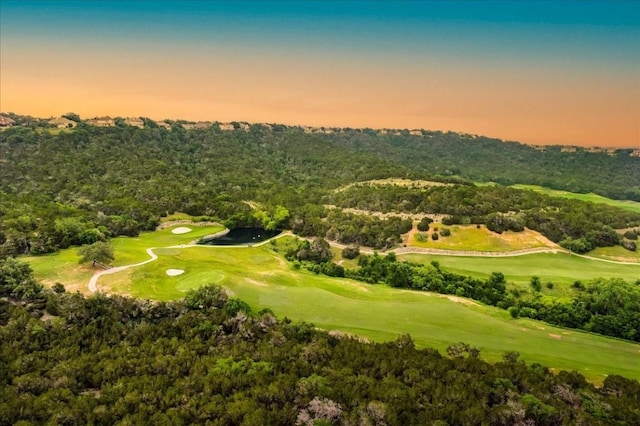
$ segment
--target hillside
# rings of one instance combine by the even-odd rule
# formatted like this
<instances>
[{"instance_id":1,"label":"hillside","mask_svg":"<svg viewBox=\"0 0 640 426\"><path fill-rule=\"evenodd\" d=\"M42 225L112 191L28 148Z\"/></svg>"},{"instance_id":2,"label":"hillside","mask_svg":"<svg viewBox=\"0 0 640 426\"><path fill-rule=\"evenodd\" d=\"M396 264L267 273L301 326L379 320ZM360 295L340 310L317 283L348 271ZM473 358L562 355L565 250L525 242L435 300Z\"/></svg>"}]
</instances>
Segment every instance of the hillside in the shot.
<instances>
[{"instance_id":1,"label":"hillside","mask_svg":"<svg viewBox=\"0 0 640 426\"><path fill-rule=\"evenodd\" d=\"M474 181L496 182L504 185L519 184L533 184L560 190L582 193L591 192L613 198L640 201L640 157L631 155L634 149L596 150L586 148L557 146L537 147L485 137L477 137L465 134L421 131L419 136L404 132L382 134L374 132L351 131L323 136L339 145L361 153L369 153L416 170L444 176L459 176Z\"/></svg>"},{"instance_id":2,"label":"hillside","mask_svg":"<svg viewBox=\"0 0 640 426\"><path fill-rule=\"evenodd\" d=\"M337 188L354 182L387 178L425 179L463 183L453 188L442 187L432 188L446 198L447 193L461 194L472 190L471 184L448 175L459 175L474 179L501 180L496 176L479 176L476 171L482 169L489 173L511 169L510 181L530 182L526 164L535 164L535 174L541 177L558 176L559 181L580 183L578 190L598 190L587 186L599 182L607 182L607 193L618 196L633 189L640 180L640 160L622 151L611 157L605 154L540 152L526 146L479 138L466 140L459 135L393 135L347 129L339 133L305 133L302 128L258 125L221 130L226 127L210 123L202 129L187 130L177 121L170 129L150 126L142 129L124 124L99 128L81 121L75 129L53 132L34 123L35 130L18 126L0 131L0 195L4 204L0 240L3 254L42 253L75 244L92 242L101 235L134 235L141 230L153 230L161 217L177 211L214 217L232 227L261 221L265 224L287 226L304 235L325 235L323 222L328 214L321 206L321 199ZM631 227L639 225L638 216L598 207L595 216L575 221L568 227L549 230L547 236L555 242L568 238L567 245L580 252L604 245L623 243L612 231L600 227ZM478 213L470 212L472 223L488 223L490 213L510 211L508 202L517 198L526 201L528 210L559 206L556 198L500 188L479 188L472 191L490 204ZM375 225L379 230L373 247L384 248L400 242L399 234L406 232L407 223L380 221ZM589 204L565 201L562 214L575 218L576 212L593 211ZM331 219L339 225L354 222L354 217L336 212ZM445 173L444 166L453 158L462 165L454 173ZM283 206L289 214L275 220L277 206ZM604 237L595 236L587 241L581 239L590 231L604 233ZM419 144L419 149L409 156L411 144ZM450 209L444 213L456 216L459 209Z\"/></svg>"},{"instance_id":3,"label":"hillside","mask_svg":"<svg viewBox=\"0 0 640 426\"><path fill-rule=\"evenodd\" d=\"M424 239L447 239L459 251L473 238L484 241L475 245L485 251L500 251L499 238L486 238L513 232L512 250L529 247L517 238L541 238L548 246L581 254L601 247L616 255L621 250L636 253L640 222L638 212L604 204L551 196L503 186L478 186L457 176L443 176L438 167L399 158L409 141L424 143L430 135L388 134L351 129L310 133L299 127L235 124L229 125L174 122L161 126L145 121L141 129L117 120L111 127L100 127L80 121L74 129L49 129L36 122L31 129L18 126L0 131L0 259L23 255L37 256L79 246L101 245L120 236L134 237L157 228L162 220L178 211L186 218L229 227L257 226L271 230L288 229L301 238L283 252L291 267L326 275L420 291L429 291L469 298L502 309L501 315L527 318L624 339L639 341L635 264L625 268L623 278L607 269L606 280L595 279L603 268L594 265L579 273L547 273L543 261L532 262L531 277L517 276L518 284L508 283L502 271L478 267L460 274L440 267L438 262L409 263L397 261L394 253L379 257L374 250L391 251L415 244L433 248ZM601 158L610 174L606 178L611 189L624 190L630 188L619 181L634 178L623 163L637 159L621 152ZM78 284L91 274L90 266L83 269L70 264L68 270L56 273L54 265L61 265L53 255L44 261L52 285L62 276ZM356 253L361 245L367 250L342 264L330 261L332 249L323 237ZM562 162L553 160L538 172L551 177ZM146 254L144 249L134 253L135 246L117 261ZM547 158L580 160L580 152ZM399 149L394 155L384 140L398 142ZM494 146L475 138L476 148ZM415 233L415 241L406 240L409 231ZM196 284L206 284L206 271ZM604 179L596 167L594 180ZM64 261L77 258L65 252ZM438 217L438 222L430 226L431 217ZM533 150L533 156L548 154ZM618 169L609 169L622 160ZM550 277L544 284L539 277Z\"/></svg>"}]
</instances>

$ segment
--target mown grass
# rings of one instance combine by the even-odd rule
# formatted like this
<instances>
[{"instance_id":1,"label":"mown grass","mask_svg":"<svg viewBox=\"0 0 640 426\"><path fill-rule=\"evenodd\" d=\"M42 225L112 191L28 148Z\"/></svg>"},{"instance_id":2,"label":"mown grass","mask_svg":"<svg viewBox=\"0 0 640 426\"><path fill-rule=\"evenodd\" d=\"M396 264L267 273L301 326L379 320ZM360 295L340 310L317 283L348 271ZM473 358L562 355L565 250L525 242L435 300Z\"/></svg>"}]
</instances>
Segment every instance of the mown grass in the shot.
<instances>
[{"instance_id":1,"label":"mown grass","mask_svg":"<svg viewBox=\"0 0 640 426\"><path fill-rule=\"evenodd\" d=\"M543 247L556 248L557 246L537 232L528 229L522 232L517 233L509 231L499 234L489 231L484 225L479 228L475 225L464 226L460 225L447 226L433 223L429 231L421 232L416 230L412 237L407 242L407 246L452 250L478 251L485 252L502 252ZM440 236L438 240L434 240L430 237L435 231L437 227L439 232L443 229L451 230L451 235L446 237Z\"/></svg>"},{"instance_id":2,"label":"mown grass","mask_svg":"<svg viewBox=\"0 0 640 426\"><path fill-rule=\"evenodd\" d=\"M21 258L30 264L37 278L47 285L52 285L58 282L63 283L68 291L86 291L88 281L97 270L90 265L79 265L78 246L67 249L61 250L57 253L41 256L30 256ZM137 237L119 237L111 240L115 256L114 266L126 265L140 262L149 258L146 249L150 247L161 247L188 243L201 237L221 231L225 228L221 226L206 226L200 227L188 225L193 231L183 234L172 234L172 230L178 226L152 232L143 232Z\"/></svg>"},{"instance_id":3,"label":"mown grass","mask_svg":"<svg viewBox=\"0 0 640 426\"><path fill-rule=\"evenodd\" d=\"M573 199L590 202L607 204L619 208L640 213L640 202L625 200L616 200L595 194L591 193L585 194L575 193L567 191L557 190L535 185L515 184L517 185L511 185L512 188L527 190L531 190L545 194L550 196Z\"/></svg>"},{"instance_id":4,"label":"mown grass","mask_svg":"<svg viewBox=\"0 0 640 426\"><path fill-rule=\"evenodd\" d=\"M588 256L609 260L628 262L634 262L640 264L640 251L630 251L620 246L615 246L611 247L600 247L593 250L588 253Z\"/></svg>"},{"instance_id":5,"label":"mown grass","mask_svg":"<svg viewBox=\"0 0 640 426\"><path fill-rule=\"evenodd\" d=\"M600 277L605 278L621 278L633 282L640 278L640 265L624 265L593 260L566 253L540 253L520 256L500 257L447 256L423 254L401 254L398 259L421 263L439 262L442 268L457 273L479 277L487 277L493 272L502 272L508 281L519 283L528 283L533 275L540 277L543 282L551 281L556 284L571 284L577 280L585 281Z\"/></svg>"},{"instance_id":6,"label":"mown grass","mask_svg":"<svg viewBox=\"0 0 640 426\"><path fill-rule=\"evenodd\" d=\"M368 285L351 280L331 278L296 269L283 259L284 248L294 243L292 237L284 237L275 243L253 248L224 247L216 246L155 249L158 261L99 278L98 288L103 291L161 300L181 298L189 290L208 283L216 283L225 287L231 294L248 302L256 310L270 307L278 316L311 322L323 329L335 329L364 336L375 341L387 341L409 332L419 346L436 348L443 351L449 344L464 341L481 349L483 358L493 361L498 360L504 351L517 350L526 361L540 363L556 369L576 369L595 382L602 381L606 374L620 374L627 377L640 378L638 363L640 345L571 330L562 329L526 319L513 320L506 311L462 299L450 300L442 295L394 289L381 285ZM587 279L604 273L629 278L640 271L638 267L623 267L566 255L552 255L543 254L508 258L482 258L416 255L406 255L399 258L426 262L437 259L444 268L486 276L493 271L503 271L509 280L516 278L526 282L531 278L528 271L545 278L573 280L580 277ZM191 228L195 231L187 234L172 234L170 229L143 234L137 238L124 238L113 240L120 263L135 263L148 258L145 248L185 244L196 236L216 232L218 227ZM77 249L68 249L54 255L28 258L38 278L51 283L59 280L69 289L69 283L86 286L93 270L77 264ZM184 269L184 274L173 277L166 276L166 269Z\"/></svg>"},{"instance_id":7,"label":"mown grass","mask_svg":"<svg viewBox=\"0 0 640 426\"><path fill-rule=\"evenodd\" d=\"M376 341L392 340L404 333L410 333L419 346L445 349L449 344L464 341L480 348L484 357L493 361L498 360L504 351L517 350L528 362L538 362L553 368L578 370L594 381L601 381L608 373L640 378L640 371L637 367L640 345L571 330L565 330L534 321L522 319L512 320L506 311L469 302L461 303L436 294L394 289L381 285L368 285L351 280L330 278L294 268L282 258L282 252L275 252L271 245L250 248L200 247L155 250L159 257L156 262L111 275L102 276L97 286L103 291L130 294L137 297L165 300L182 297L188 290L209 283L221 284L233 295L246 301L256 310L270 307L278 316L311 322L322 329L336 329L360 335ZM165 272L169 268L184 269L184 274L174 277L167 276ZM275 249L282 246L279 241Z\"/></svg>"},{"instance_id":8,"label":"mown grass","mask_svg":"<svg viewBox=\"0 0 640 426\"><path fill-rule=\"evenodd\" d=\"M70 248L49 255L21 257L21 260L28 262L33 270L36 278L46 285L51 286L58 282L63 283L67 291L73 292L77 291L86 292L88 282L93 274L98 270L89 265L79 265L79 257L77 253L78 248Z\"/></svg>"},{"instance_id":9,"label":"mown grass","mask_svg":"<svg viewBox=\"0 0 640 426\"><path fill-rule=\"evenodd\" d=\"M115 255L114 266L126 265L143 261L149 258L146 249L150 247L165 247L175 245L186 244L204 237L224 230L223 225L213 226L176 225L172 227L151 232L143 232L137 237L118 237L111 240ZM191 232L180 234L173 234L172 230L179 227L187 227L191 229Z\"/></svg>"}]
</instances>

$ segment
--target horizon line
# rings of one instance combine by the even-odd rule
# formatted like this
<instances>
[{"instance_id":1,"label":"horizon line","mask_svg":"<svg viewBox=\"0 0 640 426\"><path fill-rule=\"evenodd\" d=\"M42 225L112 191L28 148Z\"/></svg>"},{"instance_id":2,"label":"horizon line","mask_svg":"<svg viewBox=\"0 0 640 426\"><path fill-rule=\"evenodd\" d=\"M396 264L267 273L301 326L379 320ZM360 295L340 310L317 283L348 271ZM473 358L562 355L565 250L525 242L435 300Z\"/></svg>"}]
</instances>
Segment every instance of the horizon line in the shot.
<instances>
[{"instance_id":1,"label":"horizon line","mask_svg":"<svg viewBox=\"0 0 640 426\"><path fill-rule=\"evenodd\" d=\"M70 111L66 113L47 117L41 117L24 114L20 114L12 111L6 112L0 111L0 116L8 117L8 115L14 115L20 117L27 117L44 120L50 120L63 117L63 115L74 114L78 115L81 121L85 121L100 118L106 118L113 119L120 118L124 119L131 118L136 118L140 119L145 118L155 122L166 122L168 121L194 123L228 124L235 123L244 123L250 125L279 125L292 128L311 129L367 130L368 129L378 131L394 131L398 132L405 131L420 131L438 133L453 133L462 136L469 136L473 138L484 138L499 141L503 143L516 143L532 147L563 147L580 148L584 150L593 149L600 149L604 152L630 149L635 150L640 149L640 146L609 146L589 145L591 146L554 143L528 143L513 139L505 139L498 137L454 130L428 129L421 127L408 128L374 127L369 126L359 127L328 125L316 126L301 124L290 124L282 122L235 120L195 120L180 118L169 118L157 119L144 115L97 115L92 117L84 118L79 114ZM413 136L426 136L424 135L410 135Z\"/></svg>"}]
</instances>

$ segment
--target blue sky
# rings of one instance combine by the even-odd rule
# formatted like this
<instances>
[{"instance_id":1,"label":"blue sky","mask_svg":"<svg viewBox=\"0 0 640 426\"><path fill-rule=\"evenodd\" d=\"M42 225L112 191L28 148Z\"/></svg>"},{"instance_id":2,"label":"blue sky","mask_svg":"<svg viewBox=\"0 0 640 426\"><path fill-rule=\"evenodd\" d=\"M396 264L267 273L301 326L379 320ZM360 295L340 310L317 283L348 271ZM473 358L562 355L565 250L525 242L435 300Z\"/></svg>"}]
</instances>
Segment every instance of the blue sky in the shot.
<instances>
[{"instance_id":1,"label":"blue sky","mask_svg":"<svg viewBox=\"0 0 640 426\"><path fill-rule=\"evenodd\" d=\"M423 127L450 126L465 132L490 132L499 137L531 140L531 131L514 132L514 125L528 126L525 120L499 111L513 93L513 110L531 115L532 120L563 120L542 128L540 132L556 131L565 124L594 127L593 118L610 110L611 118L597 128L560 137L535 138L537 142L581 142L588 134L607 135L607 128L617 129L605 143L638 144L638 131L629 111L640 112L640 1L449 2L336 2L54 1L0 1L1 88L5 88L1 107L27 105L25 101L16 103L18 86L33 80L53 79L66 88L70 108L95 112L101 102L81 103L89 91L95 95L89 76L92 65L113 68L113 78L136 87L136 92L150 99L158 96L141 81L123 73L122 66L133 73L154 74L154 80L175 82L188 70L202 89L207 73L227 83L212 83L211 92L225 98L206 114L220 114L224 104L237 115L244 111L236 98L247 98L252 91L228 91L227 85L273 86L277 94L263 92L245 102L248 119L277 121L277 114L268 113L287 87L281 76L290 74L296 89L289 98L292 111L308 110L308 115L290 114L278 103L283 122L302 119L311 124L345 124L327 113L329 105L314 109L314 102L303 104L304 98L326 94L338 117L354 116L353 126L367 124L365 103L379 102L390 105L370 112L370 124ZM195 116L207 99L184 82L181 108L166 111ZM439 113L435 102L422 101L431 94L459 105L465 102L463 90L467 90L473 110L447 105ZM404 107L394 107L393 85L407 92L408 100ZM46 58L49 69L33 70L38 58ZM562 104L563 110L550 113L544 105ZM576 101L575 114L567 113L572 98ZM49 108L61 108L60 99L51 100ZM145 105L136 100L127 111ZM255 82L246 67L254 68ZM350 98L340 99L340 89ZM500 131L499 121L503 120L505 131ZM190 111L188 97L195 101ZM485 113L495 108L495 116Z\"/></svg>"}]
</instances>

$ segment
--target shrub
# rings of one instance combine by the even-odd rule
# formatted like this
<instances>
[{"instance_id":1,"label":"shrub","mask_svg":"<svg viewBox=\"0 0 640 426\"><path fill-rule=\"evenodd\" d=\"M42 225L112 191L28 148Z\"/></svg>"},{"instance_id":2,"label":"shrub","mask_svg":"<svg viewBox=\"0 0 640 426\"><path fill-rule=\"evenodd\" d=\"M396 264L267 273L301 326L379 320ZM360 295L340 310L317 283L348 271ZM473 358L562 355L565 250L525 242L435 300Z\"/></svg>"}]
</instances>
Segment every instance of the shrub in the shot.
<instances>
[{"instance_id":1,"label":"shrub","mask_svg":"<svg viewBox=\"0 0 640 426\"><path fill-rule=\"evenodd\" d=\"M360 252L359 247L357 246L347 246L349 247L345 247L342 251L342 257L345 259L353 259L359 256Z\"/></svg>"},{"instance_id":2,"label":"shrub","mask_svg":"<svg viewBox=\"0 0 640 426\"><path fill-rule=\"evenodd\" d=\"M450 225L461 224L462 222L462 217L458 216L447 216L442 218L442 224L446 225Z\"/></svg>"},{"instance_id":3,"label":"shrub","mask_svg":"<svg viewBox=\"0 0 640 426\"><path fill-rule=\"evenodd\" d=\"M418 222L417 229L420 231L424 232L429 230L429 226L433 221L431 218L427 217L423 217L419 223Z\"/></svg>"},{"instance_id":4,"label":"shrub","mask_svg":"<svg viewBox=\"0 0 640 426\"><path fill-rule=\"evenodd\" d=\"M435 241L439 239L439 236L437 232L433 232L435 233L432 233L431 238Z\"/></svg>"},{"instance_id":5,"label":"shrub","mask_svg":"<svg viewBox=\"0 0 640 426\"><path fill-rule=\"evenodd\" d=\"M530 281L530 284L534 291L539 292L541 291L541 282L539 277L535 276L533 276Z\"/></svg>"},{"instance_id":6,"label":"shrub","mask_svg":"<svg viewBox=\"0 0 640 426\"><path fill-rule=\"evenodd\" d=\"M446 228L442 228L444 229L441 229L440 234L441 236L446 237L451 235L451 233L450 229Z\"/></svg>"}]
</instances>

